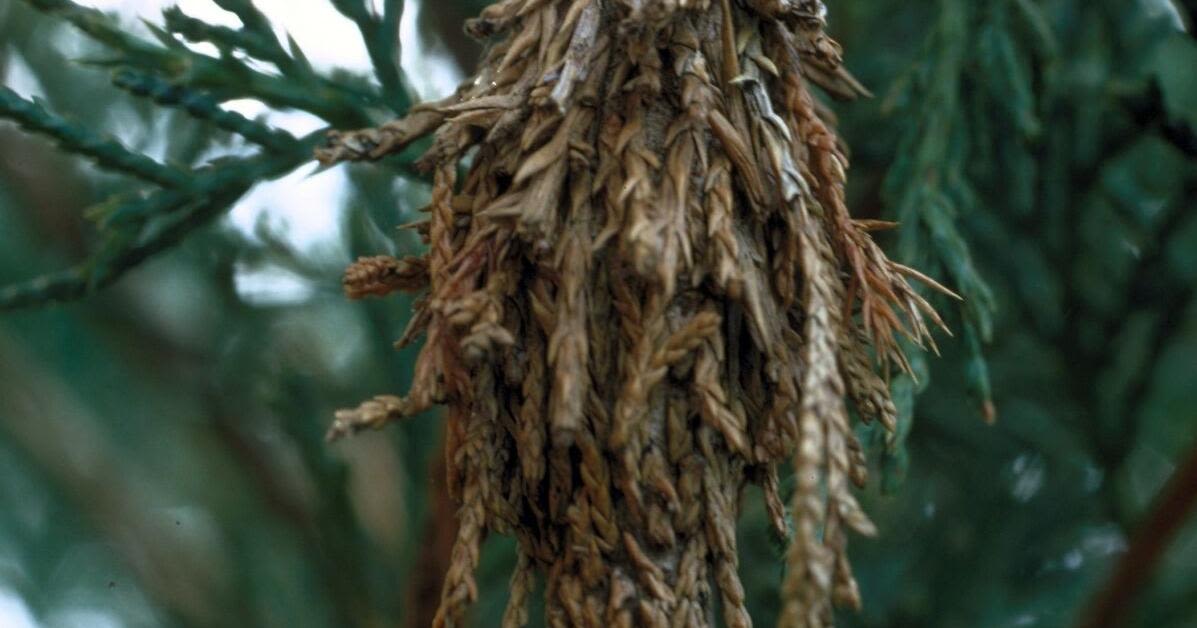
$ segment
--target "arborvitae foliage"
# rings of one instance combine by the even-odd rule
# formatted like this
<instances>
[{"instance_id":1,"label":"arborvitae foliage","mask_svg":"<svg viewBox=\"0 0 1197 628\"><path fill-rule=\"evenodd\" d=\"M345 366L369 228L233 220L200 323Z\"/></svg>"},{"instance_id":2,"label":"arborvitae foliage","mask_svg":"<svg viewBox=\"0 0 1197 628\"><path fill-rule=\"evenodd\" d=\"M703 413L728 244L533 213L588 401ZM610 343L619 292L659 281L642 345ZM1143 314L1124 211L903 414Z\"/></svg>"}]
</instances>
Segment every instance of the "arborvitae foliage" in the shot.
<instances>
[{"instance_id":1,"label":"arborvitae foliage","mask_svg":"<svg viewBox=\"0 0 1197 628\"><path fill-rule=\"evenodd\" d=\"M207 25L172 9L148 29L60 0L0 4L0 66L30 71L45 97L0 92L0 115L48 143L0 128L0 298L7 309L86 297L84 303L3 314L0 331L0 591L12 591L48 624L96 621L99 612L127 625L428 625L450 554L453 509L437 479L438 420L418 418L331 448L321 440L333 409L410 382L414 353L389 350L407 305L344 302L337 284L343 265L357 256L419 252L409 224L428 197L411 165L426 145L351 171L342 229L328 250L298 250L268 224L249 237L218 220L249 188L307 165L325 130L300 138L232 113L223 104L240 97L315 115L331 129L370 128L407 113L412 99L392 54L401 3L333 2L362 32L373 77L319 71L247 1L217 0L241 20L240 29ZM1197 394L1192 385L1197 232L1191 201L1197 191L1197 44L1183 28L1194 7L1162 0L947 0L918 2L835 2L828 31L844 45L846 65L877 97L832 107L853 164L846 205L859 220L900 222L900 229L876 235L892 259L937 278L964 297L960 304L930 295L956 336L939 339L940 357L908 351L914 376L895 374L896 430L861 428L857 433L880 480L862 502L882 533L849 551L865 608L836 615L840 625L1069 625L1090 609L1090 624L1185 626L1197 615L1191 506ZM773 625L780 611L783 547L773 539L761 493L746 492L738 541L745 606L757 625ZM517 549L496 537L482 549L471 625L493 625L502 612ZM423 32L464 60L479 56L456 22L487 3L465 2L423 10ZM359 292L377 292L423 280L420 267L380 261ZM245 278L263 271L300 289L290 302L262 303L244 289ZM781 478L779 490L789 500L796 482ZM197 53L194 42L212 43L217 54Z\"/></svg>"}]
</instances>

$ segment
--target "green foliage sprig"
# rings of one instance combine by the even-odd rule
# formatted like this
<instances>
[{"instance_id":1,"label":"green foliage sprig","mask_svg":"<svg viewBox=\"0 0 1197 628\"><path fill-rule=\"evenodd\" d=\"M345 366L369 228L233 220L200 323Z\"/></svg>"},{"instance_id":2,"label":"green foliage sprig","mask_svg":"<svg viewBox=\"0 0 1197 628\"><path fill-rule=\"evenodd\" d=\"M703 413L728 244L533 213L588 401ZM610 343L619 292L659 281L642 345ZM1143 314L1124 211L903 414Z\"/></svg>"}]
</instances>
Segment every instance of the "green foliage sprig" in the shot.
<instances>
[{"instance_id":1,"label":"green foliage sprig","mask_svg":"<svg viewBox=\"0 0 1197 628\"><path fill-rule=\"evenodd\" d=\"M988 201L975 188L979 175L1001 160L1013 160L1024 174L1033 168L1027 147L1041 132L1030 63L1052 57L1057 46L1040 6L1026 0L1005 0L982 4L942 0L936 4L935 20L914 65L896 81L883 106L894 120L902 120L895 160L887 172L881 194L900 225L897 256L905 263L945 277L960 297L957 324L965 353L965 380L980 415L988 422L996 420L997 412L985 346L993 340L997 303L991 287L976 265L961 220L985 212ZM929 367L924 356L914 353L917 363L912 365L915 376L899 375L893 385L899 428L889 437L875 436L886 488L894 489L904 478L909 457L904 444L912 428L916 396L927 384ZM1004 155L992 154L997 143L987 141L995 126L1010 129ZM1018 180L1024 191L1034 177L1024 176ZM1015 44L1030 38L1034 46ZM1029 205L1025 192L1019 201ZM982 72L986 80L975 79Z\"/></svg>"},{"instance_id":2,"label":"green foliage sprig","mask_svg":"<svg viewBox=\"0 0 1197 628\"><path fill-rule=\"evenodd\" d=\"M911 121L900 141L897 160L889 172L883 193L902 224L900 254L906 263L942 268L961 297L960 316L965 346L969 353L968 383L986 419L992 421L996 413L983 345L992 340L996 304L992 291L974 263L968 245L957 224L961 216L984 210L984 200L979 199L966 168L972 163L997 161L994 156L984 153L992 147L973 142L975 121L966 112L983 111L1017 131L1012 143L1031 141L1040 131L1026 48L1017 47L1014 20L1019 20L1040 40L1040 55L1051 54L1055 47L1038 6L1022 0L1006 0L984 5L946 1L939 2L938 21L927 42L925 60L914 67L891 98L902 103L902 118ZM970 75L979 70L991 79L974 91L969 84Z\"/></svg>"},{"instance_id":3,"label":"green foliage sprig","mask_svg":"<svg viewBox=\"0 0 1197 628\"><path fill-rule=\"evenodd\" d=\"M412 99L409 88L405 84L397 62L401 50L398 39L399 23L404 6L404 0L385 0L382 15L377 15L365 0L332 0L333 7L354 22L360 32L387 100L395 107L395 111L402 113L410 107ZM247 0L235 0L240 3L248 3Z\"/></svg>"},{"instance_id":4,"label":"green foliage sprig","mask_svg":"<svg viewBox=\"0 0 1197 628\"><path fill-rule=\"evenodd\" d=\"M0 86L0 116L14 121L27 131L53 138L64 151L89 157L103 167L132 176L163 187L179 187L187 184L187 174L180 169L160 163L145 155L129 150L114 139L102 137L84 126L73 123L46 110L42 103L25 99L6 87Z\"/></svg>"},{"instance_id":5,"label":"green foliage sprig","mask_svg":"<svg viewBox=\"0 0 1197 628\"><path fill-rule=\"evenodd\" d=\"M85 262L71 269L39 278L25 284L0 289L0 309L9 309L81 298L107 286L144 261L178 243L190 233L223 213L255 184L284 175L309 159L310 152L322 139L324 133L318 132L296 143L291 151L278 153L266 152L248 158L223 160L216 164L193 172L185 186L158 190L144 197L122 195L92 209L89 214L102 229L100 246Z\"/></svg>"},{"instance_id":6,"label":"green foliage sprig","mask_svg":"<svg viewBox=\"0 0 1197 628\"><path fill-rule=\"evenodd\" d=\"M25 0L32 8L67 21L104 47L105 57L84 60L91 65L111 68L114 86L166 108L172 108L258 146L261 151L249 157L224 158L190 170L181 165L164 164L51 112L41 104L0 87L0 118L12 119L29 132L51 137L65 152L89 157L102 168L129 175L158 189L124 191L86 212L100 230L94 254L74 268L0 290L0 310L80 298L108 285L144 261L169 248L225 212L256 183L283 176L308 161L326 128L303 139L220 107L228 99L251 98L277 109L297 109L318 116L334 129L364 126L406 111L413 100L396 60L398 24L404 3L388 0L380 16L360 0L340 0L334 6L357 26L373 61L378 88L345 76L329 77L316 72L294 39L282 44L268 19L247 0L213 0L217 5L239 17L241 28L212 25L172 7L164 11L164 28L147 23L154 40L133 35L111 16L68 0ZM220 55L216 58L190 49L185 42L214 44ZM249 64L249 58L275 65L278 75ZM411 176L410 164L399 161L400 174Z\"/></svg>"},{"instance_id":7,"label":"green foliage sprig","mask_svg":"<svg viewBox=\"0 0 1197 628\"><path fill-rule=\"evenodd\" d=\"M112 74L113 85L139 96L149 98L161 106L181 108L194 118L208 122L223 130L240 136L264 148L280 152L285 152L296 149L296 140L290 133L275 129L234 112L223 109L215 99L205 93L191 90L183 86L170 83L157 76L122 67Z\"/></svg>"}]
</instances>

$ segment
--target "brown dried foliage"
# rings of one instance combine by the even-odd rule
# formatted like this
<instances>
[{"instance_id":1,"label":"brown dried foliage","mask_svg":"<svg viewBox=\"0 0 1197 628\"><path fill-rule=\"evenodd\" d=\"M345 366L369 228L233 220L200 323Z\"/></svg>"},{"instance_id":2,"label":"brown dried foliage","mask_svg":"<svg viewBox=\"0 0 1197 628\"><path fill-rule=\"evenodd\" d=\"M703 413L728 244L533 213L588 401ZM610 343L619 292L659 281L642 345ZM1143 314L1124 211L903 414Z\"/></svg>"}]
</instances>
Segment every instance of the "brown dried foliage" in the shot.
<instances>
[{"instance_id":1,"label":"brown dried foliage","mask_svg":"<svg viewBox=\"0 0 1197 628\"><path fill-rule=\"evenodd\" d=\"M459 626L477 592L473 573L487 531L516 535L521 549L504 626L523 626L534 572L547 573L547 619L550 626L713 626L717 595L728 627L751 626L738 571L735 526L745 483L761 483L775 530L786 534L777 467L792 463L798 475L781 626L829 626L832 606L861 604L846 554L847 532L876 532L850 488L866 479L864 456L852 430L848 401L865 421L895 422L884 374L892 364L905 366L897 335L923 343L940 320L908 282L923 276L888 260L867 233L890 225L851 219L843 199L847 161L828 114L810 92L813 84L844 98L864 92L841 66L839 47L824 34L824 8L817 0L501 0L467 26L477 37L497 36L476 77L452 96L378 129L336 135L319 156L325 161L379 158L433 131L435 142L419 164L435 173L434 194L424 232L431 250L415 260L368 259L356 263L345 278L350 297L428 286L405 339L427 334L408 397L380 397L338 416L330 437L385 423L443 403L447 408L449 487L459 502L460 526L435 626ZM473 164L459 183L456 164L473 149Z\"/></svg>"}]
</instances>

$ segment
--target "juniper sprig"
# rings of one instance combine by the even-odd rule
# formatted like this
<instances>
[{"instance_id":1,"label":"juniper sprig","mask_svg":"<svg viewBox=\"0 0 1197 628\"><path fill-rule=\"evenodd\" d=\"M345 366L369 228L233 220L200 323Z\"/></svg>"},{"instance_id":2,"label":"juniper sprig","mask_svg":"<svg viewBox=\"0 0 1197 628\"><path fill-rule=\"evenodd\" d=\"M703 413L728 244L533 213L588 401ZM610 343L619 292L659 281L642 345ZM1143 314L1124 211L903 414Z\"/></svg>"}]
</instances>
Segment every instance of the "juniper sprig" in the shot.
<instances>
[{"instance_id":1,"label":"juniper sprig","mask_svg":"<svg viewBox=\"0 0 1197 628\"><path fill-rule=\"evenodd\" d=\"M207 24L172 8L165 11L165 28L146 23L154 39L137 36L100 11L65 0L26 0L34 9L64 19L103 47L106 56L84 60L91 65L112 68L112 85L166 108L176 108L201 121L258 146L257 154L223 159L191 167L161 163L49 111L40 103L23 98L6 88L0 89L0 118L12 119L29 132L53 138L64 151L89 157L101 168L129 175L156 188L124 190L86 213L100 228L94 254L73 268L0 290L0 310L80 298L110 284L146 260L166 250L229 210L254 184L284 176L311 160L312 150L323 131L301 139L258 120L251 120L221 106L226 100L251 97L275 108L303 110L323 118L331 128L369 124L382 110L403 113L412 101L393 59L371 53L383 91L317 74L293 40L284 48L266 17L246 0L218 0L216 4L238 16L243 25L238 30ZM401 2L388 2L382 17L346 1L339 5L359 26L370 50L395 49ZM188 48L183 41L211 41L221 53L215 58ZM269 74L245 62L244 54L275 65L284 75ZM402 176L413 176L408 163L398 159L394 164Z\"/></svg>"}]
</instances>

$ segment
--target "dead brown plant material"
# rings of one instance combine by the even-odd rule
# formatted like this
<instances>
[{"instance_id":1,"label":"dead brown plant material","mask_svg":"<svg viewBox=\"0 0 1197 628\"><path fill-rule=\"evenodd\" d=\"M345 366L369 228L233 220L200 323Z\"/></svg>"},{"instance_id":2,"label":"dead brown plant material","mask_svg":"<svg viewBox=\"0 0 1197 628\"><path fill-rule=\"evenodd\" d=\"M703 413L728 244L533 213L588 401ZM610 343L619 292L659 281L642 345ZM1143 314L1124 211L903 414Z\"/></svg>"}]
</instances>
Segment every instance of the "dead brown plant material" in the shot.
<instances>
[{"instance_id":1,"label":"dead brown plant material","mask_svg":"<svg viewBox=\"0 0 1197 628\"><path fill-rule=\"evenodd\" d=\"M844 99L865 91L842 67L839 46L824 33L825 9L818 0L501 0L467 25L470 33L493 40L477 75L446 100L417 107L410 116L376 129L337 134L319 155L324 162L380 158L431 132L435 140L419 165L435 174L429 221L420 225L430 252L412 260L366 259L350 268L345 285L351 298L428 286L405 338L426 334L408 397L384 396L338 415L331 437L386 423L442 403L447 409L447 474L460 525L434 626L459 626L478 591L473 574L483 536L491 531L518 537L520 554L504 626L525 625L533 572L547 573L546 609L549 626L710 626L718 605L728 627L751 626L740 579L735 530L744 484L761 483L774 527L785 533L778 467L797 472L781 626L830 626L834 603L855 608L861 601L847 555L848 532L876 533L851 488L864 483L867 470L848 409L892 428L895 415L885 378L890 368L907 366L897 339L903 335L922 346L941 320L910 284L926 278L887 259L868 233L892 224L851 219L843 196L849 161L813 86ZM459 181L458 165L468 153L472 164Z\"/></svg>"}]
</instances>

